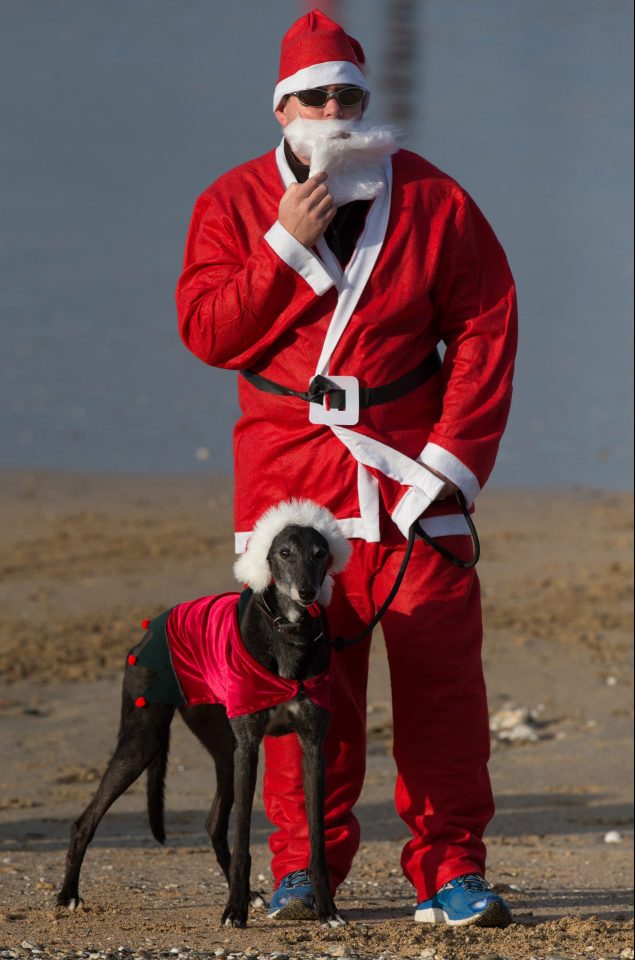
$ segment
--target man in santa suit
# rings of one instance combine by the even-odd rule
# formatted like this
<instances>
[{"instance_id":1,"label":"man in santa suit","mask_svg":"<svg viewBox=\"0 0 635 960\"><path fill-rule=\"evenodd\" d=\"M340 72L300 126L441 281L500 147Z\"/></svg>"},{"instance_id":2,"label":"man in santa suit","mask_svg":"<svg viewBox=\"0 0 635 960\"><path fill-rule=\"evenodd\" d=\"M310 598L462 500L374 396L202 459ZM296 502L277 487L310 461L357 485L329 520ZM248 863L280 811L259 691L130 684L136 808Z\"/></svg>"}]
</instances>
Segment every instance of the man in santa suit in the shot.
<instances>
[{"instance_id":1,"label":"man in santa suit","mask_svg":"<svg viewBox=\"0 0 635 960\"><path fill-rule=\"evenodd\" d=\"M332 634L351 637L368 624L395 582L413 521L458 557L469 559L472 546L455 491L471 505L491 472L509 410L516 339L515 291L507 261L494 233L471 197L452 179L418 155L398 147L393 132L363 119L369 95L361 45L317 10L295 22L282 41L280 71L272 107L284 133L278 148L227 173L201 194L193 213L177 295L180 334L191 351L205 363L238 371L241 417L234 431L236 548L243 552L256 519L276 501L299 495L329 507L353 546L352 560L337 581L329 612ZM402 851L401 866L418 894L417 922L498 925L510 922L509 909L485 881L484 829L495 812L487 769L489 750L488 712L481 663L482 630L479 585L475 570L455 566L418 537L401 589L382 621L390 668L397 775L395 806L413 835ZM365 773L366 686L370 639L336 653L332 719L327 744L326 847L333 890L345 879L361 839L353 811ZM269 916L296 915L311 906L308 839L298 741L292 736L266 740L265 806L276 829L270 840L275 886ZM441 362L436 345L446 346Z\"/></svg>"}]
</instances>

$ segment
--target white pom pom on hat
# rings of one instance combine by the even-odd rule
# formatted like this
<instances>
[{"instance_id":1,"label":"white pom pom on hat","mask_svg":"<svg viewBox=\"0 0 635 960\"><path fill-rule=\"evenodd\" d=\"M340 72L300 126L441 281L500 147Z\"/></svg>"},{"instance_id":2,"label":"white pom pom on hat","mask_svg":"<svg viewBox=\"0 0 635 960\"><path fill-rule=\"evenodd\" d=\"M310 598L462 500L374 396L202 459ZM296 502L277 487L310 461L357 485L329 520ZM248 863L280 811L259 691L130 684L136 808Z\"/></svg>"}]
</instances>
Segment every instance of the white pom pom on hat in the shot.
<instances>
[{"instance_id":1,"label":"white pom pom on hat","mask_svg":"<svg viewBox=\"0 0 635 960\"><path fill-rule=\"evenodd\" d=\"M335 517L328 509L309 500L292 499L278 503L265 512L257 522L249 538L245 552L234 563L234 573L236 578L257 593L264 591L271 582L271 571L267 557L273 540L288 525L311 527L317 530L327 541L332 558L330 573L340 573L350 558L351 548ZM319 600L325 605L330 602L333 584L332 578L328 573L323 583Z\"/></svg>"}]
</instances>

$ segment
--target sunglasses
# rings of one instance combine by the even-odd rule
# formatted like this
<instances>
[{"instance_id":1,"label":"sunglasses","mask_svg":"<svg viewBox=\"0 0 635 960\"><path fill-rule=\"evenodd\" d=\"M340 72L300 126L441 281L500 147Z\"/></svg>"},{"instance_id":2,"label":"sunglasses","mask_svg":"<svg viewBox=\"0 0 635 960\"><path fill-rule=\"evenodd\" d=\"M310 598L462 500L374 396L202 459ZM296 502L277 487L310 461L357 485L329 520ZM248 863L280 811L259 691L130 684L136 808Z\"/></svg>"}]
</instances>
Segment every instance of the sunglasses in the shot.
<instances>
[{"instance_id":1,"label":"sunglasses","mask_svg":"<svg viewBox=\"0 0 635 960\"><path fill-rule=\"evenodd\" d=\"M348 86L332 92L319 88L315 88L303 90L291 93L290 96L296 97L303 106L324 108L330 99L335 99L340 106L345 107L349 107L357 105L361 103L365 94L364 90L355 86Z\"/></svg>"}]
</instances>

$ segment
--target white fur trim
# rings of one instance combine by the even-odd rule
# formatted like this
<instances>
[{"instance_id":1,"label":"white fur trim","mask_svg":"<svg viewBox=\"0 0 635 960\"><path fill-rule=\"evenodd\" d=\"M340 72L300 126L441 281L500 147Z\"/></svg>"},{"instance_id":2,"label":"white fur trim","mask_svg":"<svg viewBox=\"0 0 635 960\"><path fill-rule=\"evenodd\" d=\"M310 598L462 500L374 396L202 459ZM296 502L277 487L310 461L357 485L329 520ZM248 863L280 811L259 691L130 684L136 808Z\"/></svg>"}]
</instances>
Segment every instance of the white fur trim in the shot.
<instances>
[{"instance_id":1,"label":"white fur trim","mask_svg":"<svg viewBox=\"0 0 635 960\"><path fill-rule=\"evenodd\" d=\"M362 295L380 254L385 237L390 213L392 184L392 162L390 157L385 157L382 161L384 170L385 188L373 202L366 218L365 224L352 255L344 271L345 283L339 284L341 288L337 304L332 316L316 369L316 374L328 375L330 360L340 339L350 320ZM326 243L323 237L317 243L318 253L323 254ZM344 376L348 371L343 369L336 371Z\"/></svg>"},{"instance_id":2,"label":"white fur trim","mask_svg":"<svg viewBox=\"0 0 635 960\"><path fill-rule=\"evenodd\" d=\"M465 518L462 514L447 514L421 518L420 524L424 531L430 536L434 538L447 536L470 535L470 529Z\"/></svg>"},{"instance_id":3,"label":"white fur trim","mask_svg":"<svg viewBox=\"0 0 635 960\"><path fill-rule=\"evenodd\" d=\"M265 235L264 239L280 258L290 267L303 277L317 296L321 296L334 285L334 279L321 261L306 247L297 240L280 222L276 221Z\"/></svg>"},{"instance_id":4,"label":"white fur trim","mask_svg":"<svg viewBox=\"0 0 635 960\"><path fill-rule=\"evenodd\" d=\"M328 574L325 577L320 590L319 601L325 607L329 605L331 601L334 583L333 577Z\"/></svg>"},{"instance_id":5,"label":"white fur trim","mask_svg":"<svg viewBox=\"0 0 635 960\"><path fill-rule=\"evenodd\" d=\"M337 573L344 569L350 556L351 548L339 525L337 520L329 510L309 500L292 499L273 506L258 520L250 537L245 551L234 564L234 573L239 582L244 583L256 592L263 592L271 581L271 572L267 557L273 540L286 526L293 525L311 527L318 531L327 541L332 558L330 573ZM328 604L332 588L332 578L328 575L323 583L320 597L321 603Z\"/></svg>"},{"instance_id":6,"label":"white fur trim","mask_svg":"<svg viewBox=\"0 0 635 960\"><path fill-rule=\"evenodd\" d=\"M334 84L348 84L360 87L368 93L369 89L365 76L359 67L350 61L327 61L304 68L289 76L279 81L274 90L273 103L273 110L276 110L283 96L302 90Z\"/></svg>"},{"instance_id":7,"label":"white fur trim","mask_svg":"<svg viewBox=\"0 0 635 960\"><path fill-rule=\"evenodd\" d=\"M393 520L405 538L408 538L411 525L431 504L436 496L412 485L399 500L391 515ZM439 481L438 493L443 488L443 481Z\"/></svg>"},{"instance_id":8,"label":"white fur trim","mask_svg":"<svg viewBox=\"0 0 635 960\"><path fill-rule=\"evenodd\" d=\"M359 539L369 542L380 542L380 538L378 526L378 503L372 502L367 516L366 511L362 509L363 517L338 518L338 526L348 539ZM462 514L449 514L430 517L425 516L421 517L421 525L427 534L433 537L437 537L461 535L469 535L470 531L466 521ZM240 531L235 533L235 554L241 554L245 551L251 532ZM358 470L366 472L364 467L360 464ZM368 474L372 481L377 485L376 479ZM363 507L363 498L360 497L360 502Z\"/></svg>"},{"instance_id":9,"label":"white fur trim","mask_svg":"<svg viewBox=\"0 0 635 960\"><path fill-rule=\"evenodd\" d=\"M480 485L476 476L466 465L450 452L433 442L428 442L417 459L424 465L428 465L441 473L458 486L463 493L469 506L471 505L480 491Z\"/></svg>"},{"instance_id":10,"label":"white fur trim","mask_svg":"<svg viewBox=\"0 0 635 960\"><path fill-rule=\"evenodd\" d=\"M357 485L361 522L363 526L363 533L359 534L368 542L381 542L379 518L379 484L377 478L360 463L357 463ZM343 530L351 537L344 525Z\"/></svg>"}]
</instances>

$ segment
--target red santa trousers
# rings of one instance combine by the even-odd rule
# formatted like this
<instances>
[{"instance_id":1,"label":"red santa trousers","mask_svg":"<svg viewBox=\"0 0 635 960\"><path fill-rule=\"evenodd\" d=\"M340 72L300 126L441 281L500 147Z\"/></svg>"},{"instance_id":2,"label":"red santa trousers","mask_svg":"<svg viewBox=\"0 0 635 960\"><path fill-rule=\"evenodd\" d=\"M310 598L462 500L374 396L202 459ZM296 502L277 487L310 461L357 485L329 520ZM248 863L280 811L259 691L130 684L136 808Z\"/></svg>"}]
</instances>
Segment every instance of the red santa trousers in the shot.
<instances>
[{"instance_id":1,"label":"red santa trousers","mask_svg":"<svg viewBox=\"0 0 635 960\"><path fill-rule=\"evenodd\" d=\"M396 809L413 834L402 851L401 865L421 901L431 896L443 884L462 873L485 873L484 829L495 812L486 762L489 757L488 711L481 659L482 627L479 582L475 570L464 570L451 564L421 540L417 541L399 593L382 621L389 663L393 703L394 755L398 771L395 794ZM367 639L335 655L331 724L325 747L327 767L325 818L327 855L333 891L347 875L360 842L360 828L352 810L362 788L365 771L366 735L366 691L370 643ZM301 768L301 749L295 735L265 739L266 756L264 797L267 814L277 828L270 840L276 886L286 873L309 865L309 847ZM329 615L333 636L352 637L369 623L393 585L407 545L394 527L383 536L383 544L353 540L353 555L345 571L338 576ZM469 536L444 537L441 542L457 555L467 559L471 551Z\"/></svg>"}]
</instances>

